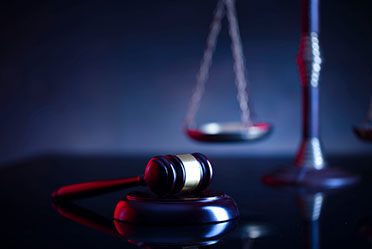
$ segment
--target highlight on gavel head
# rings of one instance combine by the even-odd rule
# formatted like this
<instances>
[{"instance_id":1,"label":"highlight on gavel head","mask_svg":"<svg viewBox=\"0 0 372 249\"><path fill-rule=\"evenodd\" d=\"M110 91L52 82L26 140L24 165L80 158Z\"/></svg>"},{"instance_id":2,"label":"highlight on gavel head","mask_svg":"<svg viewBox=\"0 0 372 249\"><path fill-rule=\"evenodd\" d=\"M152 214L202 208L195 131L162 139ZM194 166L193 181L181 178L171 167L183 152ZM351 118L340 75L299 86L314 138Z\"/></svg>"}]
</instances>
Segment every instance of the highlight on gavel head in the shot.
<instances>
[{"instance_id":1,"label":"highlight on gavel head","mask_svg":"<svg viewBox=\"0 0 372 249\"><path fill-rule=\"evenodd\" d=\"M192 154L184 154L176 155L158 156L151 159L147 165L145 172L144 179L151 191L159 195L176 194L190 192L196 192L201 191L207 188L212 180L213 172L212 166L208 158L204 155L200 153L194 153Z\"/></svg>"}]
</instances>

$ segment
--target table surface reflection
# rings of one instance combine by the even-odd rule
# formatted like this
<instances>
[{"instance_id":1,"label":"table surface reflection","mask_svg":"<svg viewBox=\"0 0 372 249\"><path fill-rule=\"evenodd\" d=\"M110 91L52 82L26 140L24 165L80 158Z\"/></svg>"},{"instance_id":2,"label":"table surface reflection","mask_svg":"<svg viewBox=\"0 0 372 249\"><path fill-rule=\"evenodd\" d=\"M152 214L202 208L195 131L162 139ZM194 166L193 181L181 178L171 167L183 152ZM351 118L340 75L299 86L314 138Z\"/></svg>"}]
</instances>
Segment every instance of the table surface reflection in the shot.
<instances>
[{"instance_id":1,"label":"table surface reflection","mask_svg":"<svg viewBox=\"0 0 372 249\"><path fill-rule=\"evenodd\" d=\"M339 166L360 175L362 179L359 184L350 188L327 193L313 192L302 189L272 188L261 184L262 175L281 165L291 164L292 157L244 157L232 158L211 156L210 160L214 166L214 179L210 188L224 191L234 199L238 205L241 215L236 228L214 244L207 247L216 248L329 248L372 248L371 232L372 228L372 156L344 157L329 157L330 164ZM151 155L141 157L58 155L48 155L4 165L0 170L1 207L2 219L0 231L0 248L137 248L142 245L80 224L60 215L53 206L50 196L52 191L63 185L93 180L135 176L143 171ZM110 223L116 203L130 190L125 190L73 202L75 206L98 215ZM310 207L313 217L305 214ZM186 227L185 234L190 229Z\"/></svg>"}]
</instances>

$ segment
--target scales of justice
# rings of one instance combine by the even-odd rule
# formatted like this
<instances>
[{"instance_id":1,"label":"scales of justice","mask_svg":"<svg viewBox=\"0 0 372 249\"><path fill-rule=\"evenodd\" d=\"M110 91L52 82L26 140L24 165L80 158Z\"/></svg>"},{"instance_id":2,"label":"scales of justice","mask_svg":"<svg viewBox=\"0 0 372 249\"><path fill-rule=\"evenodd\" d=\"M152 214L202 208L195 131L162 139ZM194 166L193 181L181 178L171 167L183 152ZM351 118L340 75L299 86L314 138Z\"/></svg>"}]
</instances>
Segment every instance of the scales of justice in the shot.
<instances>
[{"instance_id":1,"label":"scales of justice","mask_svg":"<svg viewBox=\"0 0 372 249\"><path fill-rule=\"evenodd\" d=\"M252 120L250 100L248 95L243 52L236 13L234 0L219 0L215 11L198 75L196 84L185 120L185 133L194 140L205 142L244 142L253 141L265 137L270 133L272 126L267 123L256 123ZM301 185L324 188L336 188L350 185L359 181L357 177L339 168L329 166L325 158L320 137L319 126L319 80L322 61L319 43L319 0L301 0L301 35L297 62L300 75L302 91L302 140L296 156L293 165L275 170L262 178L263 182L270 185ZM210 67L212 63L212 59L221 27L221 22L226 13L228 23L228 28L231 40L231 47L233 58L233 66L235 74L235 82L238 92L237 96L241 113L241 121L229 123L208 123L199 126L195 124L195 116L205 89Z\"/></svg>"}]
</instances>

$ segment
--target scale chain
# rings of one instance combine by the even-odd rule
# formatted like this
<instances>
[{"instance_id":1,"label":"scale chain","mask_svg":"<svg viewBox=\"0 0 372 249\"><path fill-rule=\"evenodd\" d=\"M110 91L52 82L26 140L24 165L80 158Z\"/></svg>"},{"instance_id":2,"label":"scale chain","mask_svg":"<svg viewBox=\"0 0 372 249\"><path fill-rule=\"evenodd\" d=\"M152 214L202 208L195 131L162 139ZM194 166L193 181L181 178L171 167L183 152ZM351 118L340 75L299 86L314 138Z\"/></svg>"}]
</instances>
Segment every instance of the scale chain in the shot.
<instances>
[{"instance_id":1,"label":"scale chain","mask_svg":"<svg viewBox=\"0 0 372 249\"><path fill-rule=\"evenodd\" d=\"M197 76L197 83L194 91L192 96L185 122L187 126L194 126L195 116L198 109L199 109L201 98L205 90L206 82L209 76L209 70L211 66L213 55L216 47L217 39L219 33L221 29L221 22L225 14L224 5L224 0L219 0L216 7L213 19L208 36L207 40L207 44L202 60L201 60L199 72Z\"/></svg>"},{"instance_id":2,"label":"scale chain","mask_svg":"<svg viewBox=\"0 0 372 249\"><path fill-rule=\"evenodd\" d=\"M247 81L246 82L244 59L236 13L235 6L235 0L219 0L217 4L207 40L207 44L200 66L199 72L197 76L197 83L192 96L187 114L186 116L185 123L187 127L194 126L196 112L199 108L202 95L204 94L206 82L209 76L209 72L212 62L213 55L215 50L218 36L221 29L221 23L225 13L224 5L226 7L229 26L228 26L230 37L232 42L231 47L233 55L235 79L236 86L238 91L237 97L241 111L241 120L244 125L248 125L251 124L250 114L248 102Z\"/></svg>"},{"instance_id":3,"label":"scale chain","mask_svg":"<svg viewBox=\"0 0 372 249\"><path fill-rule=\"evenodd\" d=\"M248 103L247 81L246 80L244 59L243 55L243 51L241 41L235 6L235 0L225 0L227 11L227 15L229 26L229 32L232 42L231 47L233 55L234 66L235 76L235 82L237 87L238 93L237 98L240 106L241 112L241 120L244 125L250 125L251 123L249 108Z\"/></svg>"}]
</instances>

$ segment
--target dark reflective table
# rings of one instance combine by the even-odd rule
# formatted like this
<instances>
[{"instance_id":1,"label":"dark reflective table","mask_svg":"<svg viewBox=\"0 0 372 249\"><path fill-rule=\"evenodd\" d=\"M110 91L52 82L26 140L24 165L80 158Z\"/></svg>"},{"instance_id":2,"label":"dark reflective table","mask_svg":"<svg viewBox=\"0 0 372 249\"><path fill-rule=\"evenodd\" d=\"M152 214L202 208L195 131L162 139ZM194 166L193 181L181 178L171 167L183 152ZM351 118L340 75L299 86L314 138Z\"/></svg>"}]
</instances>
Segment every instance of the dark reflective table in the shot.
<instances>
[{"instance_id":1,"label":"dark reflective table","mask_svg":"<svg viewBox=\"0 0 372 249\"><path fill-rule=\"evenodd\" d=\"M115 224L112 218L116 203L130 190L118 191L113 193L73 202L69 205L63 207L69 217L61 214L50 198L52 191L63 185L99 179L107 179L134 176L142 172L147 162L153 155L141 157L87 156L51 155L5 164L0 170L1 209L0 248L160 248L210 247L217 248L371 248L372 214L372 156L344 157L329 157L330 163L362 176L361 182L353 187L326 193L296 188L272 188L261 184L261 176L280 165L287 165L291 163L291 157L239 158L228 158L210 157L215 174L211 189L222 190L232 197L238 205L242 217L233 224L221 224L214 226L194 227L190 226L178 227L174 229L167 227L134 227L130 225ZM166 245L170 240L173 244Z\"/></svg>"}]
</instances>

